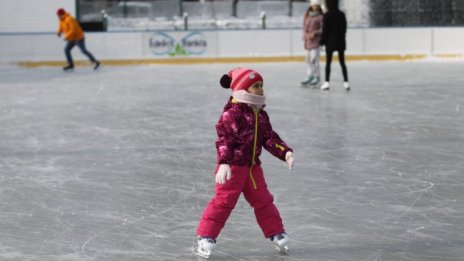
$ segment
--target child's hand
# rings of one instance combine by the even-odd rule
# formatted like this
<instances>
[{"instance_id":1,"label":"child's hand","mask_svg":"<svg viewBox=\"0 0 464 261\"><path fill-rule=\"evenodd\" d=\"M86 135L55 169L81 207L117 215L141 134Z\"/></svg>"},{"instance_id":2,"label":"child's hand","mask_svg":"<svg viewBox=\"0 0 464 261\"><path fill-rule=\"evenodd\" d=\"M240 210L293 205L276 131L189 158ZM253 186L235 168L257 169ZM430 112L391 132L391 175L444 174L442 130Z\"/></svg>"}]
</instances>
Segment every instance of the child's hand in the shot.
<instances>
[{"instance_id":1,"label":"child's hand","mask_svg":"<svg viewBox=\"0 0 464 261\"><path fill-rule=\"evenodd\" d=\"M226 180L230 180L231 178L231 170L229 165L227 164L220 164L218 171L217 171L215 179L216 183L221 184L225 184L226 182Z\"/></svg>"},{"instance_id":2,"label":"child's hand","mask_svg":"<svg viewBox=\"0 0 464 261\"><path fill-rule=\"evenodd\" d=\"M290 151L288 151L285 156L285 159L289 169L290 171L293 166L294 162L294 160L293 153Z\"/></svg>"}]
</instances>

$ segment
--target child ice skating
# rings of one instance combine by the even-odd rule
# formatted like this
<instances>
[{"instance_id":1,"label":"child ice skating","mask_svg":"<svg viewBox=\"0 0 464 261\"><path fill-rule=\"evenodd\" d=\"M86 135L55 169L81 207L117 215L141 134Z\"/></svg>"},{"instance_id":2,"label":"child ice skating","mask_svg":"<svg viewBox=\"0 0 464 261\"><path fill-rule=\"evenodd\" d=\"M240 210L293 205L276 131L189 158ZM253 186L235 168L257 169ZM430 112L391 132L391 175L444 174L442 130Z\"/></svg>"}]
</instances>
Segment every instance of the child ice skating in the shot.
<instances>
[{"instance_id":1,"label":"child ice skating","mask_svg":"<svg viewBox=\"0 0 464 261\"><path fill-rule=\"evenodd\" d=\"M197 254L203 257L208 258L216 247L216 240L238 200L242 193L253 209L258 223L265 237L270 239L280 251L288 251L289 238L285 231L279 211L273 202L273 197L267 188L259 157L263 147L273 155L287 163L290 170L293 165L293 151L279 136L272 128L267 112L264 110L265 100L263 93L263 78L259 73L251 69L237 68L232 70L221 78L220 82L222 87L232 89L232 95L225 106L216 126L218 137L216 142L217 156L215 195L206 207L199 222L197 230L198 241Z\"/></svg>"},{"instance_id":2,"label":"child ice skating","mask_svg":"<svg viewBox=\"0 0 464 261\"><path fill-rule=\"evenodd\" d=\"M303 23L303 35L304 47L307 52L307 56L304 58L308 65L307 74L307 78L300 83L304 85L308 84L313 85L319 84L320 79L320 42L322 34L322 29L323 17L322 10L320 4L320 0L311 0L310 5L305 13Z\"/></svg>"}]
</instances>

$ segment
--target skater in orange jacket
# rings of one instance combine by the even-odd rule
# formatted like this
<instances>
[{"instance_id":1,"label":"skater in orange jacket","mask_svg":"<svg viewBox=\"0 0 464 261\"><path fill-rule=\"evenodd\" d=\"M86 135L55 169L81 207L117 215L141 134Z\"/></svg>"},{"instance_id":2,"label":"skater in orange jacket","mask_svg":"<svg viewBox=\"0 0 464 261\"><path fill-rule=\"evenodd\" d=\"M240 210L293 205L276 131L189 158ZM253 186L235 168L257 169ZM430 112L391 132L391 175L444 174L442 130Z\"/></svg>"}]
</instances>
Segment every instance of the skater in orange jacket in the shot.
<instances>
[{"instance_id":1,"label":"skater in orange jacket","mask_svg":"<svg viewBox=\"0 0 464 261\"><path fill-rule=\"evenodd\" d=\"M76 20L62 8L57 10L57 15L59 18L60 22L57 34L59 38L63 32L64 34L64 38L67 43L65 49L65 53L68 65L63 68L65 71L74 69L74 65L71 53L72 48L77 45L83 54L87 56L94 66L94 69L98 69L100 62L94 58L94 56L86 49L85 44L85 40L84 33L82 29Z\"/></svg>"}]
</instances>

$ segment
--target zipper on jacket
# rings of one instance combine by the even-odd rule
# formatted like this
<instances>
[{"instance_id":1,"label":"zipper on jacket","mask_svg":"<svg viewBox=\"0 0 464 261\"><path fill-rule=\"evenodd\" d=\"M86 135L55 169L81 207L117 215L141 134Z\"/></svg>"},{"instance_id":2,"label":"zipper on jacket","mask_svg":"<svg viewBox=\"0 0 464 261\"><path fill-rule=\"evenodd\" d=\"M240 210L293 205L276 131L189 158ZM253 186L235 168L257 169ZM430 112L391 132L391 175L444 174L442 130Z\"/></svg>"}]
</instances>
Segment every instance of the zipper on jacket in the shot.
<instances>
[{"instance_id":1,"label":"zipper on jacket","mask_svg":"<svg viewBox=\"0 0 464 261\"><path fill-rule=\"evenodd\" d=\"M254 178L252 170L255 164L256 147L257 143L258 129L258 111L253 108L253 110L255 118L255 126L254 131L255 129L254 136L253 149L252 158L252 162L250 170L250 178L252 182L253 186L254 189L257 190L257 186Z\"/></svg>"},{"instance_id":2,"label":"zipper on jacket","mask_svg":"<svg viewBox=\"0 0 464 261\"><path fill-rule=\"evenodd\" d=\"M282 151L286 149L281 145L277 144L276 145L275 143L276 148L281 150Z\"/></svg>"}]
</instances>

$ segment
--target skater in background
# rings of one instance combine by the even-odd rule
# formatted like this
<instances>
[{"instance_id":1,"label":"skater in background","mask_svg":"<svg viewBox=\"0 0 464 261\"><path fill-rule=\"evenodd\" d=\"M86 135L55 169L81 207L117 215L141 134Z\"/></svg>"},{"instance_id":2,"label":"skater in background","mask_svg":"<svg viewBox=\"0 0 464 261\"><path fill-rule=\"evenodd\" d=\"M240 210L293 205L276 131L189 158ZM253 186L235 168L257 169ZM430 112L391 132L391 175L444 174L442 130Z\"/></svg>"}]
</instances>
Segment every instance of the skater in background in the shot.
<instances>
[{"instance_id":1,"label":"skater in background","mask_svg":"<svg viewBox=\"0 0 464 261\"><path fill-rule=\"evenodd\" d=\"M215 195L206 207L201 218L197 229L198 243L197 254L206 258L210 256L216 245L216 239L227 220L238 199L242 193L254 210L257 222L266 238L270 239L282 251L287 251L289 239L285 231L280 214L273 202L273 196L268 191L259 157L263 147L273 155L288 164L290 170L294 160L292 151L272 128L267 112L264 110L265 100L263 93L263 78L259 73L253 70L244 68L237 68L222 76L220 83L222 87L231 89L232 93L216 126L218 137L216 142L217 154L217 165L215 173Z\"/></svg>"},{"instance_id":2,"label":"skater in background","mask_svg":"<svg viewBox=\"0 0 464 261\"><path fill-rule=\"evenodd\" d=\"M321 39L320 44L325 46L326 58L325 81L321 87L322 90L330 90L330 81L331 65L333 54L336 50L338 53L338 57L340 65L341 66L344 80L344 87L347 91L351 89L348 80L348 74L345 62L345 57L344 53L346 48L346 41L347 21L344 13L338 9L338 0L326 0L326 6L328 10L324 15L323 22L322 38Z\"/></svg>"},{"instance_id":3,"label":"skater in background","mask_svg":"<svg viewBox=\"0 0 464 261\"><path fill-rule=\"evenodd\" d=\"M304 16L303 25L303 35L304 47L307 52L305 59L308 65L307 72L307 78L300 83L304 85L308 84L313 85L319 84L320 79L320 42L322 34L323 13L320 4L320 0L311 0L310 4Z\"/></svg>"},{"instance_id":4,"label":"skater in background","mask_svg":"<svg viewBox=\"0 0 464 261\"><path fill-rule=\"evenodd\" d=\"M85 40L84 33L82 29L76 20L62 8L61 8L56 11L60 21L59 28L57 33L58 37L61 37L61 34L64 33L64 38L67 43L65 49L65 53L68 65L63 68L65 71L74 69L74 65L71 53L72 48L76 45L79 47L83 54L85 54L93 64L94 69L98 69L100 62L96 60L92 54L86 49L85 44Z\"/></svg>"}]
</instances>

